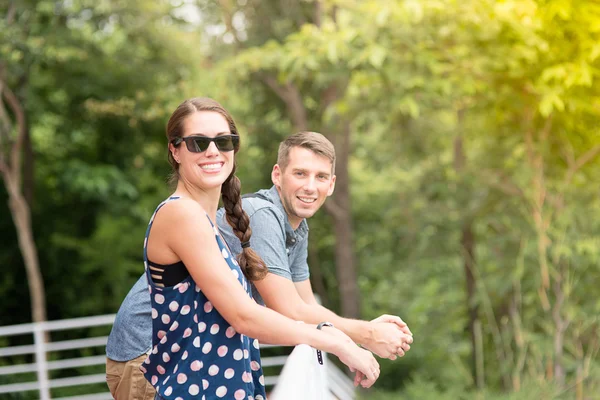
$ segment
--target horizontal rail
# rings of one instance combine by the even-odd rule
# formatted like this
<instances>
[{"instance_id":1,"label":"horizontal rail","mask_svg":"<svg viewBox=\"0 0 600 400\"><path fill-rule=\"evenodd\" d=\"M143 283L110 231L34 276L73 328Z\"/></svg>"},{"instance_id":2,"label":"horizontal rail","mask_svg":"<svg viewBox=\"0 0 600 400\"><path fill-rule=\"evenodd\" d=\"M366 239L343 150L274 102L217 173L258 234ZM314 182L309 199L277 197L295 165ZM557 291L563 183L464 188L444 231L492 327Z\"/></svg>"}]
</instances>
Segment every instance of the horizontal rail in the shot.
<instances>
[{"instance_id":1,"label":"horizontal rail","mask_svg":"<svg viewBox=\"0 0 600 400\"><path fill-rule=\"evenodd\" d=\"M36 324L44 331L52 331L91 327L98 326L109 325L113 324L115 317L115 313L107 315L88 317L68 319L53 321L49 321L37 323L30 323L8 326L4 327L0 327L0 336L10 336L30 333L34 332Z\"/></svg>"},{"instance_id":2,"label":"horizontal rail","mask_svg":"<svg viewBox=\"0 0 600 400\"><path fill-rule=\"evenodd\" d=\"M288 357L289 356L274 356L270 357L261 357L261 363L262 367L275 366L284 365Z\"/></svg>"},{"instance_id":3,"label":"horizontal rail","mask_svg":"<svg viewBox=\"0 0 600 400\"><path fill-rule=\"evenodd\" d=\"M106 358L103 354L102 356L94 356L60 360L47 362L48 370L57 370L69 368L78 367L97 365L101 365L106 363ZM35 363L28 364L22 364L11 366L0 367L0 375L19 374L17 373L35 372L37 367Z\"/></svg>"},{"instance_id":4,"label":"horizontal rail","mask_svg":"<svg viewBox=\"0 0 600 400\"><path fill-rule=\"evenodd\" d=\"M46 343L45 347L47 352L56 351L67 350L100 346L105 346L109 337L105 336L92 338L70 340ZM0 348L0 357L29 354L35 354L35 345L24 345L22 346L17 346Z\"/></svg>"}]
</instances>

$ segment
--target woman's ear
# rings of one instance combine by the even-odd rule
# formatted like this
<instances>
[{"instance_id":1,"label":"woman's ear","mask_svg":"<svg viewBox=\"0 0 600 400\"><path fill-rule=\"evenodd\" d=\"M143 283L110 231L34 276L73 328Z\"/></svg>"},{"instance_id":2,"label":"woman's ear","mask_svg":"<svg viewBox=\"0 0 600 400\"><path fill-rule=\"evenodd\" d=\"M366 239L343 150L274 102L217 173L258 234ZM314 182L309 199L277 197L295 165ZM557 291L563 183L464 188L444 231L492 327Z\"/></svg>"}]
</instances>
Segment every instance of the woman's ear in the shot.
<instances>
[{"instance_id":1,"label":"woman's ear","mask_svg":"<svg viewBox=\"0 0 600 400\"><path fill-rule=\"evenodd\" d=\"M174 160L178 163L180 163L179 154L179 149L175 147L172 143L169 143L169 150L171 153Z\"/></svg>"}]
</instances>

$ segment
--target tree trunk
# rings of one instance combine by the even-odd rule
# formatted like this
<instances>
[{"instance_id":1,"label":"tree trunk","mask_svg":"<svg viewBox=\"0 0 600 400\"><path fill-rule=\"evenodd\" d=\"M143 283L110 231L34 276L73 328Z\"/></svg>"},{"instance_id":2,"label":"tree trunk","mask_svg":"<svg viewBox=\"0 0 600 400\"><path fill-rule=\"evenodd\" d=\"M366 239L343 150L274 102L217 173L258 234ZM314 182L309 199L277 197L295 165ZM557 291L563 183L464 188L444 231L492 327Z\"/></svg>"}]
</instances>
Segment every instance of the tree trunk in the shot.
<instances>
[{"instance_id":1,"label":"tree trunk","mask_svg":"<svg viewBox=\"0 0 600 400\"><path fill-rule=\"evenodd\" d=\"M463 261L466 289L466 305L468 317L467 328L469 333L471 344L471 366L473 379L477 388L482 389L484 383L479 366L477 336L478 312L478 308L475 301L476 289L476 277L474 273L475 263L475 237L473 231L473 222L470 217L465 216L461 230L461 253L463 257ZM457 111L458 131L454 141L454 168L459 176L464 172L466 161L462 132L463 128L464 110L461 109Z\"/></svg>"},{"instance_id":2,"label":"tree trunk","mask_svg":"<svg viewBox=\"0 0 600 400\"><path fill-rule=\"evenodd\" d=\"M360 318L360 294L358 286L356 264L353 248L353 226L351 208L350 181L349 176L349 159L351 151L350 136L350 123L345 119L341 125L341 130L330 137L336 149L336 186L333 196L326 204L326 208L334 218L334 228L336 240L335 248L336 262L336 272L341 298L341 311L343 316L353 318Z\"/></svg>"},{"instance_id":3,"label":"tree trunk","mask_svg":"<svg viewBox=\"0 0 600 400\"><path fill-rule=\"evenodd\" d=\"M9 195L9 206L13 220L17 230L19 247L23 257L26 270L30 293L32 320L35 322L42 322L47 321L45 295L45 290L43 281L39 266L39 261L32 230L29 205L12 180L5 174L4 179Z\"/></svg>"},{"instance_id":4,"label":"tree trunk","mask_svg":"<svg viewBox=\"0 0 600 400\"><path fill-rule=\"evenodd\" d=\"M32 321L37 322L47 321L45 298L45 293L43 281L39 266L39 261L32 230L30 207L22 192L21 157L24 143L28 135L28 131L25 112L20 101L5 83L0 75L0 119L2 119L0 126L0 171L8 192L11 215L17 230L19 246L22 254L27 275L31 301ZM11 141L12 124L9 115L5 110L5 103L11 111L16 121L16 138Z\"/></svg>"}]
</instances>

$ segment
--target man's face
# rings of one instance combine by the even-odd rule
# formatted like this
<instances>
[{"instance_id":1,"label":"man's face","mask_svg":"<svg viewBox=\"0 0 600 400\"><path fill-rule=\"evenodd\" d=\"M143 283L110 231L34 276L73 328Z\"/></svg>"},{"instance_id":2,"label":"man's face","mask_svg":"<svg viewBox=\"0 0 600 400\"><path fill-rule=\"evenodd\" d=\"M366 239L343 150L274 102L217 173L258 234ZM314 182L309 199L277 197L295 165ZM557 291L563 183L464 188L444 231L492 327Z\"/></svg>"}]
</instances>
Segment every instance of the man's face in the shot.
<instances>
[{"instance_id":1,"label":"man's face","mask_svg":"<svg viewBox=\"0 0 600 400\"><path fill-rule=\"evenodd\" d=\"M304 218L308 218L315 214L325 201L333 192L335 184L335 175L332 175L332 164L329 159L302 147L295 147L290 150L288 165L282 170L279 165L275 165L272 172L272 180L278 191L283 205L286 211L291 226L296 229Z\"/></svg>"}]
</instances>

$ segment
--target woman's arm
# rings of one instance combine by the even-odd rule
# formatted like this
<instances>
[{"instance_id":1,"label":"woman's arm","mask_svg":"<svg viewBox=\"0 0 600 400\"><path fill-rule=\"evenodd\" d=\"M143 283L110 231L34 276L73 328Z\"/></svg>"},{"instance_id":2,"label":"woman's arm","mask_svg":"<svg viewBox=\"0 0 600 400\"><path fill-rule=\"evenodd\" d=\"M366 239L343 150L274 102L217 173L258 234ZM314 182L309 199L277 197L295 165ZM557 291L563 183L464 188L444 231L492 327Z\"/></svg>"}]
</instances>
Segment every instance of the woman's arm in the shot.
<instances>
[{"instance_id":1,"label":"woman's arm","mask_svg":"<svg viewBox=\"0 0 600 400\"><path fill-rule=\"evenodd\" d=\"M181 199L165 205L155 219L155 227L161 230L156 241L150 239L148 246L157 246L162 247L160 241L164 240L167 247L183 261L195 282L222 316L229 322L236 331L264 342L285 345L307 344L311 346L336 355L353 370L360 371L367 379L360 383L365 387L371 386L379 376L379 365L371 353L356 346L350 338L325 330L318 330L313 326L298 323L270 309L260 306L250 298L231 271L224 259L215 238L215 233L204 211L198 203L188 199Z\"/></svg>"}]
</instances>

